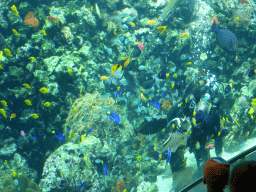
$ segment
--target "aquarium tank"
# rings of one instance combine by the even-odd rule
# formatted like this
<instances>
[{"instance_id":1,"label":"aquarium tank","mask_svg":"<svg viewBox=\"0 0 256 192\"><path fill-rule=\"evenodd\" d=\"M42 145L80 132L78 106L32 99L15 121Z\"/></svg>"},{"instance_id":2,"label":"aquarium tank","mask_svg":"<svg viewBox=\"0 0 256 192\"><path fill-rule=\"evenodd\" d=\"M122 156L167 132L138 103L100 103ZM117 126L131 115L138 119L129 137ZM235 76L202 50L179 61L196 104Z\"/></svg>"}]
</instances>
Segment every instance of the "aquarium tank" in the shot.
<instances>
[{"instance_id":1,"label":"aquarium tank","mask_svg":"<svg viewBox=\"0 0 256 192\"><path fill-rule=\"evenodd\" d=\"M227 177L236 162L256 159L252 154L256 139L256 0L88 0L1 0L0 5L0 187L1 192L13 191L30 192L36 191L47 192L152 192L207 191L209 180L205 165L211 161L229 166L226 171ZM230 185L228 179L224 186L227 191Z\"/></svg>"}]
</instances>

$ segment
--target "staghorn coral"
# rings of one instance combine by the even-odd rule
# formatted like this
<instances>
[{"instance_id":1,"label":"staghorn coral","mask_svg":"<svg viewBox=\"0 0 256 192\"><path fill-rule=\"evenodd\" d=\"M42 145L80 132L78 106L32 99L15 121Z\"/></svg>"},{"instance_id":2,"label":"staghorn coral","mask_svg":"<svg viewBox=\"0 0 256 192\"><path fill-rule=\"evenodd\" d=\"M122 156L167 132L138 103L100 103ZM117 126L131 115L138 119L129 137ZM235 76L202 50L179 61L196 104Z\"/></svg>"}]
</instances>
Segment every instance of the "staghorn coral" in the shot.
<instances>
[{"instance_id":1,"label":"staghorn coral","mask_svg":"<svg viewBox=\"0 0 256 192\"><path fill-rule=\"evenodd\" d=\"M31 25L35 30L39 25L39 23L38 18L37 20L34 16L34 12L29 12L25 17L24 19L24 23L27 25Z\"/></svg>"}]
</instances>

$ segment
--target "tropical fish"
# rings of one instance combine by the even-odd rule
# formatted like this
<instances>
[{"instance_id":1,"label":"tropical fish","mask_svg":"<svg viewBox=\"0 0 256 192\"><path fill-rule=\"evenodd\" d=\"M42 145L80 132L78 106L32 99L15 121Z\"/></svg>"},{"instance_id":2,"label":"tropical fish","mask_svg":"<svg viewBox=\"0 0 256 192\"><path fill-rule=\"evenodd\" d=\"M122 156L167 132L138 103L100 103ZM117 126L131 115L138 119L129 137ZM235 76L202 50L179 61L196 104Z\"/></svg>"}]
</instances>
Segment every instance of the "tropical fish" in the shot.
<instances>
[{"instance_id":1,"label":"tropical fish","mask_svg":"<svg viewBox=\"0 0 256 192\"><path fill-rule=\"evenodd\" d=\"M70 126L68 124L66 127L69 132L72 130Z\"/></svg>"},{"instance_id":2,"label":"tropical fish","mask_svg":"<svg viewBox=\"0 0 256 192\"><path fill-rule=\"evenodd\" d=\"M72 138L74 130L73 132L72 128L69 132L68 138Z\"/></svg>"},{"instance_id":3,"label":"tropical fish","mask_svg":"<svg viewBox=\"0 0 256 192\"><path fill-rule=\"evenodd\" d=\"M195 146L197 150L200 149L200 145L199 141L197 141Z\"/></svg>"},{"instance_id":4,"label":"tropical fish","mask_svg":"<svg viewBox=\"0 0 256 192\"><path fill-rule=\"evenodd\" d=\"M46 102L45 101L44 106L48 107L52 104L50 102Z\"/></svg>"},{"instance_id":5,"label":"tropical fish","mask_svg":"<svg viewBox=\"0 0 256 192\"><path fill-rule=\"evenodd\" d=\"M173 153L175 153L178 147L181 146L187 145L187 140L189 136L189 135L178 132L176 132L172 134L171 137L168 138L167 141L165 141L163 145L164 147L163 146L163 151L166 151L169 147L170 149Z\"/></svg>"},{"instance_id":6,"label":"tropical fish","mask_svg":"<svg viewBox=\"0 0 256 192\"><path fill-rule=\"evenodd\" d=\"M32 102L29 100L27 99L23 101L29 106L32 106Z\"/></svg>"},{"instance_id":7,"label":"tropical fish","mask_svg":"<svg viewBox=\"0 0 256 192\"><path fill-rule=\"evenodd\" d=\"M122 60L126 60L124 64L124 67L127 67L131 60L131 58L126 56L127 57L122 58Z\"/></svg>"},{"instance_id":8,"label":"tropical fish","mask_svg":"<svg viewBox=\"0 0 256 192\"><path fill-rule=\"evenodd\" d=\"M39 118L38 114L35 113L30 116L34 119L35 119Z\"/></svg>"},{"instance_id":9,"label":"tropical fish","mask_svg":"<svg viewBox=\"0 0 256 192\"><path fill-rule=\"evenodd\" d=\"M210 122L210 118L209 120L205 115L205 113L201 110L200 110L196 113L195 117L196 121L196 123L203 123L204 122L208 124Z\"/></svg>"},{"instance_id":10,"label":"tropical fish","mask_svg":"<svg viewBox=\"0 0 256 192\"><path fill-rule=\"evenodd\" d=\"M115 112L110 112L109 117L110 120L116 122L114 123L119 123L120 122L120 118L118 114Z\"/></svg>"},{"instance_id":11,"label":"tropical fish","mask_svg":"<svg viewBox=\"0 0 256 192\"><path fill-rule=\"evenodd\" d=\"M156 99L152 99L152 105L158 109L160 109L161 106L158 100Z\"/></svg>"},{"instance_id":12,"label":"tropical fish","mask_svg":"<svg viewBox=\"0 0 256 192\"><path fill-rule=\"evenodd\" d=\"M144 50L144 46L141 42L137 41L137 44L140 50Z\"/></svg>"},{"instance_id":13,"label":"tropical fish","mask_svg":"<svg viewBox=\"0 0 256 192\"><path fill-rule=\"evenodd\" d=\"M130 26L135 27L136 26L134 22L130 22L129 25L132 25Z\"/></svg>"},{"instance_id":14,"label":"tropical fish","mask_svg":"<svg viewBox=\"0 0 256 192\"><path fill-rule=\"evenodd\" d=\"M10 50L6 48L5 50L4 48L4 51L7 56L11 57L12 55Z\"/></svg>"},{"instance_id":15,"label":"tropical fish","mask_svg":"<svg viewBox=\"0 0 256 192\"><path fill-rule=\"evenodd\" d=\"M93 128L91 128L87 131L86 136L90 134Z\"/></svg>"},{"instance_id":16,"label":"tropical fish","mask_svg":"<svg viewBox=\"0 0 256 192\"><path fill-rule=\"evenodd\" d=\"M117 70L119 70L123 71L123 69L121 65L117 64L116 64L112 66L111 69L111 75L114 76L114 72Z\"/></svg>"},{"instance_id":17,"label":"tropical fish","mask_svg":"<svg viewBox=\"0 0 256 192\"><path fill-rule=\"evenodd\" d=\"M108 175L108 172L107 167L104 163L103 166L103 171L106 176Z\"/></svg>"},{"instance_id":18,"label":"tropical fish","mask_svg":"<svg viewBox=\"0 0 256 192\"><path fill-rule=\"evenodd\" d=\"M214 144L210 144L206 146L205 145L205 149L214 147Z\"/></svg>"},{"instance_id":19,"label":"tropical fish","mask_svg":"<svg viewBox=\"0 0 256 192\"><path fill-rule=\"evenodd\" d=\"M2 100L0 101L3 106L6 107L8 106L6 101L4 100Z\"/></svg>"},{"instance_id":20,"label":"tropical fish","mask_svg":"<svg viewBox=\"0 0 256 192\"><path fill-rule=\"evenodd\" d=\"M36 139L36 137L31 137L30 140L32 140Z\"/></svg>"},{"instance_id":21,"label":"tropical fish","mask_svg":"<svg viewBox=\"0 0 256 192\"><path fill-rule=\"evenodd\" d=\"M36 58L34 57L30 57L28 58L31 62L36 61Z\"/></svg>"},{"instance_id":22,"label":"tropical fish","mask_svg":"<svg viewBox=\"0 0 256 192\"><path fill-rule=\"evenodd\" d=\"M167 150L167 158L166 162L169 164L170 164L171 156L171 151L169 147Z\"/></svg>"},{"instance_id":23,"label":"tropical fish","mask_svg":"<svg viewBox=\"0 0 256 192\"><path fill-rule=\"evenodd\" d=\"M122 94L123 92L123 90L121 88L119 91L115 91L115 98L117 98L117 96Z\"/></svg>"},{"instance_id":24,"label":"tropical fish","mask_svg":"<svg viewBox=\"0 0 256 192\"><path fill-rule=\"evenodd\" d=\"M45 87L43 87L39 89L40 92L44 94L48 93L48 89Z\"/></svg>"},{"instance_id":25,"label":"tropical fish","mask_svg":"<svg viewBox=\"0 0 256 192\"><path fill-rule=\"evenodd\" d=\"M183 35L182 33L180 37L183 38L190 37L190 34L188 33L183 33Z\"/></svg>"},{"instance_id":26,"label":"tropical fish","mask_svg":"<svg viewBox=\"0 0 256 192\"><path fill-rule=\"evenodd\" d=\"M152 121L150 121L144 120L140 125L138 129L136 131L142 134L147 135L156 133L160 131L165 128L166 128L167 124L167 120L165 119L154 119L154 117Z\"/></svg>"},{"instance_id":27,"label":"tropical fish","mask_svg":"<svg viewBox=\"0 0 256 192\"><path fill-rule=\"evenodd\" d=\"M11 120L12 119L16 117L16 116L15 112L14 114L13 112L10 117L10 122Z\"/></svg>"},{"instance_id":28,"label":"tropical fish","mask_svg":"<svg viewBox=\"0 0 256 192\"><path fill-rule=\"evenodd\" d=\"M224 136L228 135L229 131L228 133L228 129L222 129L222 130L218 132L218 136L221 136L219 135Z\"/></svg>"},{"instance_id":29,"label":"tropical fish","mask_svg":"<svg viewBox=\"0 0 256 192\"><path fill-rule=\"evenodd\" d=\"M3 58L3 51L0 51L0 60L4 59ZM1 69L3 69L2 65L1 64Z\"/></svg>"},{"instance_id":30,"label":"tropical fish","mask_svg":"<svg viewBox=\"0 0 256 192\"><path fill-rule=\"evenodd\" d=\"M22 136L25 137L25 133L22 129L20 132L21 137Z\"/></svg>"},{"instance_id":31,"label":"tropical fish","mask_svg":"<svg viewBox=\"0 0 256 192\"><path fill-rule=\"evenodd\" d=\"M54 136L58 139L62 141L66 140L65 139L65 137L62 133L56 132L56 134Z\"/></svg>"},{"instance_id":32,"label":"tropical fish","mask_svg":"<svg viewBox=\"0 0 256 192\"><path fill-rule=\"evenodd\" d=\"M0 112L6 119L7 117L5 110L2 108L1 107Z\"/></svg>"},{"instance_id":33,"label":"tropical fish","mask_svg":"<svg viewBox=\"0 0 256 192\"><path fill-rule=\"evenodd\" d=\"M232 83L228 85L227 85L224 90L225 91L225 95L228 95L226 94L230 93L232 87L233 87Z\"/></svg>"},{"instance_id":34,"label":"tropical fish","mask_svg":"<svg viewBox=\"0 0 256 192\"><path fill-rule=\"evenodd\" d=\"M108 79L110 78L106 76L101 76L100 80L103 81L107 80Z\"/></svg>"},{"instance_id":35,"label":"tropical fish","mask_svg":"<svg viewBox=\"0 0 256 192\"><path fill-rule=\"evenodd\" d=\"M165 79L167 77L168 78L169 77L169 73L167 73L164 71L160 71L157 75L158 78L161 79Z\"/></svg>"},{"instance_id":36,"label":"tropical fish","mask_svg":"<svg viewBox=\"0 0 256 192\"><path fill-rule=\"evenodd\" d=\"M19 36L19 33L14 29L12 29L13 32L15 36Z\"/></svg>"},{"instance_id":37,"label":"tropical fish","mask_svg":"<svg viewBox=\"0 0 256 192\"><path fill-rule=\"evenodd\" d=\"M25 88L30 89L31 89L30 85L25 83L23 84L22 84Z\"/></svg>"},{"instance_id":38,"label":"tropical fish","mask_svg":"<svg viewBox=\"0 0 256 192\"><path fill-rule=\"evenodd\" d=\"M146 24L147 25L152 25L157 23L157 21L153 20L148 20Z\"/></svg>"},{"instance_id":39,"label":"tropical fish","mask_svg":"<svg viewBox=\"0 0 256 192\"><path fill-rule=\"evenodd\" d=\"M164 32L166 30L167 26L159 26L161 27L157 27L157 29L160 34Z\"/></svg>"},{"instance_id":40,"label":"tropical fish","mask_svg":"<svg viewBox=\"0 0 256 192\"><path fill-rule=\"evenodd\" d=\"M16 16L20 13L17 11L17 8L14 4L13 6L12 4L11 9L15 14Z\"/></svg>"},{"instance_id":41,"label":"tropical fish","mask_svg":"<svg viewBox=\"0 0 256 192\"><path fill-rule=\"evenodd\" d=\"M166 92L163 92L161 96L164 98L167 96Z\"/></svg>"},{"instance_id":42,"label":"tropical fish","mask_svg":"<svg viewBox=\"0 0 256 192\"><path fill-rule=\"evenodd\" d=\"M211 31L214 32L216 32L218 39L219 42L222 47L227 50L231 52L236 52L237 50L237 46L238 42L237 38L232 32L227 29L219 29L216 23L216 21L213 21L213 23L211 27Z\"/></svg>"},{"instance_id":43,"label":"tropical fish","mask_svg":"<svg viewBox=\"0 0 256 192\"><path fill-rule=\"evenodd\" d=\"M54 10L52 10L51 9L50 14L58 15L61 15L62 12L58 9Z\"/></svg>"},{"instance_id":44,"label":"tropical fish","mask_svg":"<svg viewBox=\"0 0 256 192\"><path fill-rule=\"evenodd\" d=\"M78 190L82 189L85 185L86 187L86 181L84 182L77 187L77 189L80 189Z\"/></svg>"},{"instance_id":45,"label":"tropical fish","mask_svg":"<svg viewBox=\"0 0 256 192\"><path fill-rule=\"evenodd\" d=\"M255 75L256 71L256 69L249 71L248 76L249 77L251 77Z\"/></svg>"},{"instance_id":46,"label":"tropical fish","mask_svg":"<svg viewBox=\"0 0 256 192\"><path fill-rule=\"evenodd\" d=\"M144 101L146 101L146 99L143 93L141 93L141 99Z\"/></svg>"}]
</instances>

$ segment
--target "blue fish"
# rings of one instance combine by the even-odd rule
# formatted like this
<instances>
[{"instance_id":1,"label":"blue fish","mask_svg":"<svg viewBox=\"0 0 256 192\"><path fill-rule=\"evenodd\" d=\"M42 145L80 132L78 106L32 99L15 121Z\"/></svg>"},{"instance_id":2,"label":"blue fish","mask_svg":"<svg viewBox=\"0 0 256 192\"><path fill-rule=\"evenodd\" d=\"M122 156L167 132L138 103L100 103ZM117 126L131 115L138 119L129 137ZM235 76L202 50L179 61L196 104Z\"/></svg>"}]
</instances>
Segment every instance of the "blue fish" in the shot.
<instances>
[{"instance_id":1,"label":"blue fish","mask_svg":"<svg viewBox=\"0 0 256 192\"><path fill-rule=\"evenodd\" d=\"M229 92L230 94L231 88L231 86L229 85L227 85L224 90L225 90L225 94L226 96Z\"/></svg>"},{"instance_id":2,"label":"blue fish","mask_svg":"<svg viewBox=\"0 0 256 192\"><path fill-rule=\"evenodd\" d=\"M123 92L123 90L121 88L119 91L115 91L115 98L117 98L117 96L122 94Z\"/></svg>"},{"instance_id":3,"label":"blue fish","mask_svg":"<svg viewBox=\"0 0 256 192\"><path fill-rule=\"evenodd\" d=\"M229 131L228 133L228 129L222 129L221 131L221 135L224 136L228 135Z\"/></svg>"},{"instance_id":4,"label":"blue fish","mask_svg":"<svg viewBox=\"0 0 256 192\"><path fill-rule=\"evenodd\" d=\"M210 119L208 119L205 115L203 111L199 110L196 114L195 116L196 122L196 123L200 123L205 122L207 125L210 121Z\"/></svg>"},{"instance_id":5,"label":"blue fish","mask_svg":"<svg viewBox=\"0 0 256 192\"><path fill-rule=\"evenodd\" d=\"M158 100L156 99L152 99L152 105L158 109L160 109L160 104Z\"/></svg>"},{"instance_id":6,"label":"blue fish","mask_svg":"<svg viewBox=\"0 0 256 192\"><path fill-rule=\"evenodd\" d=\"M163 99L164 98L167 96L166 92L163 92L162 95Z\"/></svg>"},{"instance_id":7,"label":"blue fish","mask_svg":"<svg viewBox=\"0 0 256 192\"><path fill-rule=\"evenodd\" d=\"M69 132L71 131L71 127L67 125L67 127L66 127Z\"/></svg>"},{"instance_id":8,"label":"blue fish","mask_svg":"<svg viewBox=\"0 0 256 192\"><path fill-rule=\"evenodd\" d=\"M30 140L32 140L36 139L36 137L31 137Z\"/></svg>"},{"instance_id":9,"label":"blue fish","mask_svg":"<svg viewBox=\"0 0 256 192\"><path fill-rule=\"evenodd\" d=\"M86 182L83 182L82 184L77 187L78 190L79 188L79 190L83 188L86 184Z\"/></svg>"},{"instance_id":10,"label":"blue fish","mask_svg":"<svg viewBox=\"0 0 256 192\"><path fill-rule=\"evenodd\" d=\"M62 133L56 132L56 134L54 136L58 139L62 141L66 140L65 139L65 137Z\"/></svg>"},{"instance_id":11,"label":"blue fish","mask_svg":"<svg viewBox=\"0 0 256 192\"><path fill-rule=\"evenodd\" d=\"M91 132L93 128L90 128L87 132L86 136Z\"/></svg>"},{"instance_id":12,"label":"blue fish","mask_svg":"<svg viewBox=\"0 0 256 192\"><path fill-rule=\"evenodd\" d=\"M167 73L164 71L160 71L157 75L158 78L161 79L165 79L167 77Z\"/></svg>"},{"instance_id":13,"label":"blue fish","mask_svg":"<svg viewBox=\"0 0 256 192\"><path fill-rule=\"evenodd\" d=\"M105 175L108 175L108 172L107 167L104 163L103 166L103 171Z\"/></svg>"},{"instance_id":14,"label":"blue fish","mask_svg":"<svg viewBox=\"0 0 256 192\"><path fill-rule=\"evenodd\" d=\"M251 70L248 75L248 77L251 77L255 75L256 70Z\"/></svg>"},{"instance_id":15,"label":"blue fish","mask_svg":"<svg viewBox=\"0 0 256 192\"><path fill-rule=\"evenodd\" d=\"M166 162L169 164L170 164L171 156L171 151L168 147L167 154L167 158Z\"/></svg>"},{"instance_id":16,"label":"blue fish","mask_svg":"<svg viewBox=\"0 0 256 192\"><path fill-rule=\"evenodd\" d=\"M226 29L219 29L215 21L214 21L212 25L211 30L212 32L216 32L218 40L221 46L222 47L228 51L232 52L236 52L237 50L237 46L238 42L237 38L230 30Z\"/></svg>"},{"instance_id":17,"label":"blue fish","mask_svg":"<svg viewBox=\"0 0 256 192\"><path fill-rule=\"evenodd\" d=\"M120 122L120 118L118 114L115 112L110 112L109 116L110 120L115 122L118 123Z\"/></svg>"}]
</instances>

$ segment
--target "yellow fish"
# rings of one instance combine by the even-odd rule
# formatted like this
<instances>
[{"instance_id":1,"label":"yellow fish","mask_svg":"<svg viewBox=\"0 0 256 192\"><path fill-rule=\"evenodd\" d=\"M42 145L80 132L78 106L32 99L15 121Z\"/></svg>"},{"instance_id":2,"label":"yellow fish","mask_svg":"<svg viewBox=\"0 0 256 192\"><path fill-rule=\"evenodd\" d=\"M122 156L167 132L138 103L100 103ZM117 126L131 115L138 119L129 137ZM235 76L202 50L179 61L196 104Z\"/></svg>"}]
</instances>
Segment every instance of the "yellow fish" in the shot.
<instances>
[{"instance_id":1,"label":"yellow fish","mask_svg":"<svg viewBox=\"0 0 256 192\"><path fill-rule=\"evenodd\" d=\"M68 68L68 72L71 76L73 72L71 68Z\"/></svg>"},{"instance_id":2,"label":"yellow fish","mask_svg":"<svg viewBox=\"0 0 256 192\"><path fill-rule=\"evenodd\" d=\"M10 50L6 48L7 49L4 49L6 55L10 57L12 56L12 55Z\"/></svg>"},{"instance_id":3,"label":"yellow fish","mask_svg":"<svg viewBox=\"0 0 256 192\"><path fill-rule=\"evenodd\" d=\"M251 115L255 112L253 108L250 108L250 110L248 112L249 115Z\"/></svg>"},{"instance_id":4,"label":"yellow fish","mask_svg":"<svg viewBox=\"0 0 256 192\"><path fill-rule=\"evenodd\" d=\"M239 17L235 17L234 20L239 21L240 21L240 18Z\"/></svg>"},{"instance_id":5,"label":"yellow fish","mask_svg":"<svg viewBox=\"0 0 256 192\"><path fill-rule=\"evenodd\" d=\"M191 65L192 63L193 62L188 62L187 65Z\"/></svg>"},{"instance_id":6,"label":"yellow fish","mask_svg":"<svg viewBox=\"0 0 256 192\"><path fill-rule=\"evenodd\" d=\"M16 16L20 13L17 11L17 8L14 4L13 6L12 4L11 9L15 14Z\"/></svg>"},{"instance_id":7,"label":"yellow fish","mask_svg":"<svg viewBox=\"0 0 256 192\"><path fill-rule=\"evenodd\" d=\"M46 34L45 30L42 30L40 31L42 35L47 36L47 32Z\"/></svg>"},{"instance_id":8,"label":"yellow fish","mask_svg":"<svg viewBox=\"0 0 256 192\"><path fill-rule=\"evenodd\" d=\"M114 35L117 35L116 30L116 29L113 31Z\"/></svg>"},{"instance_id":9,"label":"yellow fish","mask_svg":"<svg viewBox=\"0 0 256 192\"><path fill-rule=\"evenodd\" d=\"M13 171L13 178L16 178L18 174L17 173L16 171Z\"/></svg>"},{"instance_id":10,"label":"yellow fish","mask_svg":"<svg viewBox=\"0 0 256 192\"><path fill-rule=\"evenodd\" d=\"M10 117L10 122L11 120L11 119L16 117L16 114L14 113L12 113Z\"/></svg>"},{"instance_id":11,"label":"yellow fish","mask_svg":"<svg viewBox=\"0 0 256 192\"><path fill-rule=\"evenodd\" d=\"M93 11L93 6L91 6L91 14Z\"/></svg>"},{"instance_id":12,"label":"yellow fish","mask_svg":"<svg viewBox=\"0 0 256 192\"><path fill-rule=\"evenodd\" d=\"M106 76L101 76L100 80L103 81L107 80L108 79L110 78Z\"/></svg>"},{"instance_id":13,"label":"yellow fish","mask_svg":"<svg viewBox=\"0 0 256 192\"><path fill-rule=\"evenodd\" d=\"M48 89L45 87L43 87L39 89L40 92L44 94L48 93Z\"/></svg>"},{"instance_id":14,"label":"yellow fish","mask_svg":"<svg viewBox=\"0 0 256 192\"><path fill-rule=\"evenodd\" d=\"M32 62L36 60L36 58L34 57L29 57L28 59Z\"/></svg>"},{"instance_id":15,"label":"yellow fish","mask_svg":"<svg viewBox=\"0 0 256 192\"><path fill-rule=\"evenodd\" d=\"M48 107L52 104L50 102L46 102L45 101L44 106Z\"/></svg>"},{"instance_id":16,"label":"yellow fish","mask_svg":"<svg viewBox=\"0 0 256 192\"><path fill-rule=\"evenodd\" d=\"M25 83L23 84L22 84L25 88L30 89L31 89L30 85L26 83Z\"/></svg>"},{"instance_id":17,"label":"yellow fish","mask_svg":"<svg viewBox=\"0 0 256 192\"><path fill-rule=\"evenodd\" d=\"M3 51L0 51L0 60L4 59L3 58Z\"/></svg>"},{"instance_id":18,"label":"yellow fish","mask_svg":"<svg viewBox=\"0 0 256 192\"><path fill-rule=\"evenodd\" d=\"M119 69L119 70L123 70L122 66L118 64L116 64L112 66L111 69L111 75L113 76L115 71Z\"/></svg>"},{"instance_id":19,"label":"yellow fish","mask_svg":"<svg viewBox=\"0 0 256 192\"><path fill-rule=\"evenodd\" d=\"M247 136L251 133L248 131L247 134Z\"/></svg>"},{"instance_id":20,"label":"yellow fish","mask_svg":"<svg viewBox=\"0 0 256 192\"><path fill-rule=\"evenodd\" d=\"M29 106L32 106L32 102L29 100L27 99L23 101Z\"/></svg>"},{"instance_id":21,"label":"yellow fish","mask_svg":"<svg viewBox=\"0 0 256 192\"><path fill-rule=\"evenodd\" d=\"M141 94L141 99L145 101L146 101L146 99L144 95L143 94L142 92Z\"/></svg>"},{"instance_id":22,"label":"yellow fish","mask_svg":"<svg viewBox=\"0 0 256 192\"><path fill-rule=\"evenodd\" d=\"M162 154L161 155L160 153L159 158L162 159Z\"/></svg>"},{"instance_id":23,"label":"yellow fish","mask_svg":"<svg viewBox=\"0 0 256 192\"><path fill-rule=\"evenodd\" d=\"M152 25L157 23L157 21L153 20L148 20L146 24L147 25Z\"/></svg>"},{"instance_id":24,"label":"yellow fish","mask_svg":"<svg viewBox=\"0 0 256 192\"><path fill-rule=\"evenodd\" d=\"M15 36L19 36L19 33L14 29L12 29L13 32Z\"/></svg>"},{"instance_id":25,"label":"yellow fish","mask_svg":"<svg viewBox=\"0 0 256 192\"><path fill-rule=\"evenodd\" d=\"M7 118L5 110L2 108L1 107L0 112L5 118Z\"/></svg>"},{"instance_id":26,"label":"yellow fish","mask_svg":"<svg viewBox=\"0 0 256 192\"><path fill-rule=\"evenodd\" d=\"M30 116L35 119L39 118L38 114L35 113Z\"/></svg>"},{"instance_id":27,"label":"yellow fish","mask_svg":"<svg viewBox=\"0 0 256 192\"><path fill-rule=\"evenodd\" d=\"M4 100L2 100L0 101L3 106L6 107L8 106L6 101Z\"/></svg>"},{"instance_id":28,"label":"yellow fish","mask_svg":"<svg viewBox=\"0 0 256 192\"><path fill-rule=\"evenodd\" d=\"M0 63L0 69L4 69L2 65Z\"/></svg>"},{"instance_id":29,"label":"yellow fish","mask_svg":"<svg viewBox=\"0 0 256 192\"><path fill-rule=\"evenodd\" d=\"M73 129L71 129L69 133L68 138L72 138L73 133Z\"/></svg>"},{"instance_id":30,"label":"yellow fish","mask_svg":"<svg viewBox=\"0 0 256 192\"><path fill-rule=\"evenodd\" d=\"M158 32L161 33L162 33L166 30L167 26L159 26L161 27L157 27Z\"/></svg>"},{"instance_id":31,"label":"yellow fish","mask_svg":"<svg viewBox=\"0 0 256 192\"><path fill-rule=\"evenodd\" d=\"M84 140L84 135L81 135L81 142L85 141Z\"/></svg>"},{"instance_id":32,"label":"yellow fish","mask_svg":"<svg viewBox=\"0 0 256 192\"><path fill-rule=\"evenodd\" d=\"M135 27L136 26L134 22L130 22L129 24L133 27Z\"/></svg>"}]
</instances>

